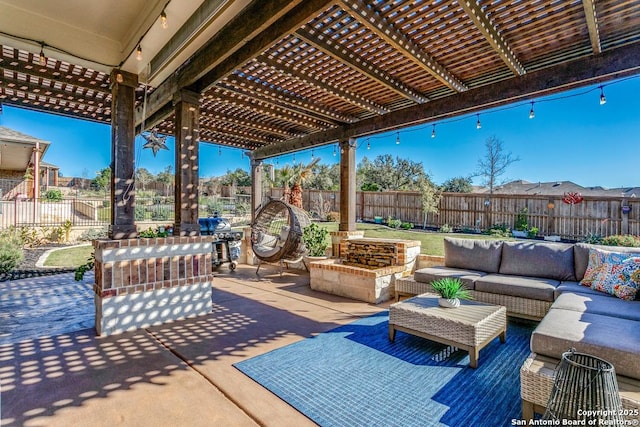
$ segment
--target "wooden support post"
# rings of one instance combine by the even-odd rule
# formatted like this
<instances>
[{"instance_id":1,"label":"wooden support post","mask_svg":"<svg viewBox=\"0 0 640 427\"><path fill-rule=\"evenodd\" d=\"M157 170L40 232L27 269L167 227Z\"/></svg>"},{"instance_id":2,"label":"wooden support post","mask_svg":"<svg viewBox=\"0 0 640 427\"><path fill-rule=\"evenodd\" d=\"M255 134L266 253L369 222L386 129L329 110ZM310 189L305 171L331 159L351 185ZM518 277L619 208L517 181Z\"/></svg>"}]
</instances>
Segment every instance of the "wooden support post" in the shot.
<instances>
[{"instance_id":1,"label":"wooden support post","mask_svg":"<svg viewBox=\"0 0 640 427\"><path fill-rule=\"evenodd\" d=\"M261 206L263 197L262 190L262 160L255 160L250 154L251 162L251 178L252 182L251 193L251 224L253 224L255 220L256 214L259 207Z\"/></svg>"},{"instance_id":2,"label":"wooden support post","mask_svg":"<svg viewBox=\"0 0 640 427\"><path fill-rule=\"evenodd\" d=\"M112 109L112 123L111 188L111 226L109 232L110 238L117 240L137 237L134 212L135 208L134 164L135 156L135 114L134 110L135 90L138 84L138 75L114 69L111 75Z\"/></svg>"},{"instance_id":3,"label":"wooden support post","mask_svg":"<svg viewBox=\"0 0 640 427\"><path fill-rule=\"evenodd\" d=\"M198 213L199 209L198 196L199 177L198 173L199 165L199 114L200 94L190 91L182 90L174 95L175 115L175 199L175 214L174 235L187 236L200 236L200 227L198 221Z\"/></svg>"},{"instance_id":4,"label":"wooden support post","mask_svg":"<svg viewBox=\"0 0 640 427\"><path fill-rule=\"evenodd\" d=\"M355 153L356 149L356 141L353 137L348 139L344 139L339 142L341 155L340 158L340 216L339 231L356 231L356 157Z\"/></svg>"}]
</instances>

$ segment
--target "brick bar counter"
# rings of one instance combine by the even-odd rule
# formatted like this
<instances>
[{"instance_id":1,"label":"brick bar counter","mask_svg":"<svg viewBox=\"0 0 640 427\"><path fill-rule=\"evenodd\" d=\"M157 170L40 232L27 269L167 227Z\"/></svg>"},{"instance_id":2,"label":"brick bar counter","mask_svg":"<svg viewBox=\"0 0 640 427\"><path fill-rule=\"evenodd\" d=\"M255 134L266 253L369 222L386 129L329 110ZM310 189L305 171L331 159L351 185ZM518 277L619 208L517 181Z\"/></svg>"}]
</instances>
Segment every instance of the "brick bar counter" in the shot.
<instances>
[{"instance_id":1,"label":"brick bar counter","mask_svg":"<svg viewBox=\"0 0 640 427\"><path fill-rule=\"evenodd\" d=\"M108 335L164 323L170 321L210 313L212 309L211 293L213 276L211 261L214 236L187 237L148 238L115 240L94 240L95 262L95 284L96 330L98 335Z\"/></svg>"}]
</instances>

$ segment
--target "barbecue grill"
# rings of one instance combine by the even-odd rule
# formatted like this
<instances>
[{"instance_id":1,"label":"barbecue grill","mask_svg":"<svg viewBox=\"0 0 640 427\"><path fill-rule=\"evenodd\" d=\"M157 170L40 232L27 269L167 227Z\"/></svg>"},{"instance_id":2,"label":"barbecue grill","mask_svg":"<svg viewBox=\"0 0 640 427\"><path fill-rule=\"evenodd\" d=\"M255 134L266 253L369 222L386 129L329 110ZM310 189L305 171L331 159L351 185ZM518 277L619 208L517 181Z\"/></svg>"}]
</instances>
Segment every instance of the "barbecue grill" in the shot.
<instances>
[{"instance_id":1,"label":"barbecue grill","mask_svg":"<svg viewBox=\"0 0 640 427\"><path fill-rule=\"evenodd\" d=\"M235 270L237 266L237 261L240 256L241 241L243 237L243 231L231 230L231 225L229 221L214 214L214 216L207 218L199 218L198 220L200 227L200 234L213 236L217 239L213 243L213 255L212 264L217 268L222 264L228 262L231 270Z\"/></svg>"}]
</instances>

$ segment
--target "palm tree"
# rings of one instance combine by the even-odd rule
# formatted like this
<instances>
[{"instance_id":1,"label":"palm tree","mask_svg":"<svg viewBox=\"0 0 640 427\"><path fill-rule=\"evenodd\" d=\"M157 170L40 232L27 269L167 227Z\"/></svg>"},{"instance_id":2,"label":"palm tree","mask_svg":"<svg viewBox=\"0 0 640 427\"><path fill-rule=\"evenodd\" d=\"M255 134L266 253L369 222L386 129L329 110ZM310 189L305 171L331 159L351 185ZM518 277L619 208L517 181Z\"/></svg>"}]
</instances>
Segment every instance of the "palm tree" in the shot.
<instances>
[{"instance_id":1,"label":"palm tree","mask_svg":"<svg viewBox=\"0 0 640 427\"><path fill-rule=\"evenodd\" d=\"M282 168L275 170L274 177L271 185L277 186L281 186L283 189L283 194L282 198L285 202L289 203L290 193L290 185L293 181L293 176L294 168L288 165L287 165Z\"/></svg>"},{"instance_id":2,"label":"palm tree","mask_svg":"<svg viewBox=\"0 0 640 427\"><path fill-rule=\"evenodd\" d=\"M303 195L302 184L313 175L313 167L321 160L317 156L312 162L306 165L300 164L294 166L294 172L292 177L293 185L290 192L289 203L294 206L298 207L302 210L303 206Z\"/></svg>"}]
</instances>

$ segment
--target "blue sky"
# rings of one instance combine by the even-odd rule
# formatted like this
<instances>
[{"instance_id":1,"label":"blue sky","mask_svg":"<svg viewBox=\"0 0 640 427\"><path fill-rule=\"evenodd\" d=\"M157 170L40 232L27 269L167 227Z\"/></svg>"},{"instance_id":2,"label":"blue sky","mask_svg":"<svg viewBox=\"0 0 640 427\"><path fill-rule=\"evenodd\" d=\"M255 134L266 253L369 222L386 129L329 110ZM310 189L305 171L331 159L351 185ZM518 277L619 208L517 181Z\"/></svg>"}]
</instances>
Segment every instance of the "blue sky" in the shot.
<instances>
[{"instance_id":1,"label":"blue sky","mask_svg":"<svg viewBox=\"0 0 640 427\"><path fill-rule=\"evenodd\" d=\"M431 138L432 124L399 130L400 144L396 145L396 131L369 137L371 149L367 150L367 138L359 139L358 162L365 156L371 159L386 153L420 162L438 185L450 177L467 176L476 171L478 160L484 155L484 141L492 135L502 140L504 149L521 159L509 167L502 180L522 179L533 182L570 180L584 186L603 186L608 188L640 185L640 81L640 76L610 83L603 85L607 101L603 106L599 104L600 91L596 85L535 100L535 119L528 119L531 103L521 103L480 113L481 129L476 129L476 114L436 123L436 138ZM0 119L0 125L52 142L43 160L59 166L63 176L95 177L96 172L110 164L111 128L106 125L5 106ZM218 176L239 167L249 171L249 161L240 150L222 147L202 142L200 149L200 177ZM161 150L155 158L150 151L140 149L144 141L140 136L136 138L136 165L157 173L174 162L173 139L167 140L170 151ZM296 161L311 162L312 151L308 150L277 158L279 166ZM325 164L337 162L340 155L333 157L334 145L313 149L313 156L319 156Z\"/></svg>"}]
</instances>

